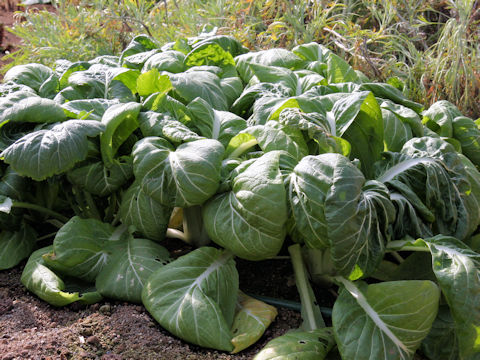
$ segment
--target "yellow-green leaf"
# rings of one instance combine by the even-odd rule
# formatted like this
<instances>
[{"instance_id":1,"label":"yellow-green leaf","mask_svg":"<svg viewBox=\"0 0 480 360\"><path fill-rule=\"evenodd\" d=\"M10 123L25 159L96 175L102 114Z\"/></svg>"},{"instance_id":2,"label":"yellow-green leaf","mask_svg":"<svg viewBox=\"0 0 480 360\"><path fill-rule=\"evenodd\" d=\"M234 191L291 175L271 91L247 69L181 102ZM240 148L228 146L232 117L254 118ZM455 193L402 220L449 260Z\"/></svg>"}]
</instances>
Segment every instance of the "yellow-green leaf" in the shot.
<instances>
[{"instance_id":1,"label":"yellow-green leaf","mask_svg":"<svg viewBox=\"0 0 480 360\"><path fill-rule=\"evenodd\" d=\"M276 308L256 299L246 295L240 291L239 291L237 303L237 310L232 327L232 332L234 336L231 341L234 346L232 353L238 353L256 342L262 335L278 314Z\"/></svg>"}]
</instances>

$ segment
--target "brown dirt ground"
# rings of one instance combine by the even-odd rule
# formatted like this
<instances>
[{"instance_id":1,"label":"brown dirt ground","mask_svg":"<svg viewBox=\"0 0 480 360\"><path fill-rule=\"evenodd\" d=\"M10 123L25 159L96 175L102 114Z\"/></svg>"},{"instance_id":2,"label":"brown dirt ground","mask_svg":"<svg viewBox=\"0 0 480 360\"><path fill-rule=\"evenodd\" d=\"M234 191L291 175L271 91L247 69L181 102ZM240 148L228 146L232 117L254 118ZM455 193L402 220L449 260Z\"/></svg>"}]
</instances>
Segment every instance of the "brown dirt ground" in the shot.
<instances>
[{"instance_id":1,"label":"brown dirt ground","mask_svg":"<svg viewBox=\"0 0 480 360\"><path fill-rule=\"evenodd\" d=\"M203 360L219 359L224 360L242 360L251 359L267 342L293 328L298 328L301 322L300 313L279 307L279 315L261 339L252 347L236 355L211 350L188 344L172 336L158 325L143 306L107 300L90 306L80 306L75 304L62 308L55 308L28 292L19 281L24 263L12 269L0 272L0 360L29 359L49 359L91 359L114 360L120 359ZM256 263L237 260L240 277L240 286L245 292L299 301L294 282L292 269L289 260L270 260ZM327 303L331 301L327 292L322 303ZM170 248L175 257L176 251Z\"/></svg>"}]
</instances>

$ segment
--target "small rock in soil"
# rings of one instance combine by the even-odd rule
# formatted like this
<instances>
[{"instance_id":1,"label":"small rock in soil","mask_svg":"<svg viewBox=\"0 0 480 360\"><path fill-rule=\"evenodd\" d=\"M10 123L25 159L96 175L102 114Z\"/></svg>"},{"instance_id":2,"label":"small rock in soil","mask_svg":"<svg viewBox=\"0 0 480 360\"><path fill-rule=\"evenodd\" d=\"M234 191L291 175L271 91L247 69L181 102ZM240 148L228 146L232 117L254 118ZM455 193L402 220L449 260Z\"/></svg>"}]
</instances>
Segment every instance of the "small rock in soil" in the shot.
<instances>
[{"instance_id":1,"label":"small rock in soil","mask_svg":"<svg viewBox=\"0 0 480 360\"><path fill-rule=\"evenodd\" d=\"M5 354L2 358L2 360L13 360L15 358L15 354L11 353L9 353Z\"/></svg>"},{"instance_id":2,"label":"small rock in soil","mask_svg":"<svg viewBox=\"0 0 480 360\"><path fill-rule=\"evenodd\" d=\"M108 304L104 304L106 305L102 305L99 309L99 312L106 315L109 315L111 311L111 306Z\"/></svg>"},{"instance_id":3,"label":"small rock in soil","mask_svg":"<svg viewBox=\"0 0 480 360\"><path fill-rule=\"evenodd\" d=\"M94 335L93 336L89 336L86 340L87 343L92 345L96 345L96 346L100 344L100 341L98 337Z\"/></svg>"},{"instance_id":4,"label":"small rock in soil","mask_svg":"<svg viewBox=\"0 0 480 360\"><path fill-rule=\"evenodd\" d=\"M13 302L11 299L7 298L0 298L0 315L2 315L6 313L12 309L13 307Z\"/></svg>"}]
</instances>

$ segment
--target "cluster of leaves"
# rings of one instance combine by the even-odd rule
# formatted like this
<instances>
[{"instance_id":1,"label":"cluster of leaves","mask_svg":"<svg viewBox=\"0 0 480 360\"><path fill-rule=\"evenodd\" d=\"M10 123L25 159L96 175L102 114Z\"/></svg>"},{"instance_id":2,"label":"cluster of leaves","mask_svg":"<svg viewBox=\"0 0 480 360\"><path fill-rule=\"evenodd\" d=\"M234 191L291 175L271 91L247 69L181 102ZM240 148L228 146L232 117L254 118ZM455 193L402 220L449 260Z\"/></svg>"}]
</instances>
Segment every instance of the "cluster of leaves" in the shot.
<instances>
[{"instance_id":1,"label":"cluster of leaves","mask_svg":"<svg viewBox=\"0 0 480 360\"><path fill-rule=\"evenodd\" d=\"M289 247L302 303L303 328L271 342L255 359L285 358L299 351L304 359L333 358L337 350L342 359L411 359L419 348L430 359L476 359L480 351L479 246L476 234L480 221L480 130L473 120L464 116L451 104L442 100L424 112L421 105L409 100L391 84L373 82L317 42L298 46L291 51L279 48L250 53L235 38L201 33L198 37L178 40L159 47L151 38L142 35L133 39L120 56L101 56L89 61L58 60L54 69L38 64L19 65L8 71L0 88L1 204L0 269L11 268L30 255L21 279L25 287L56 307L77 301L89 304L104 297L142 303L161 326L180 338L205 347L237 352L254 343L277 314L274 308L241 294L234 258L258 261L275 257L286 244L298 243ZM307 265L312 279L338 284L340 293L332 309L332 327L325 327L306 274ZM161 243L166 237L180 239L198 248L174 261ZM53 243L34 252L38 238L54 236Z\"/></svg>"}]
</instances>

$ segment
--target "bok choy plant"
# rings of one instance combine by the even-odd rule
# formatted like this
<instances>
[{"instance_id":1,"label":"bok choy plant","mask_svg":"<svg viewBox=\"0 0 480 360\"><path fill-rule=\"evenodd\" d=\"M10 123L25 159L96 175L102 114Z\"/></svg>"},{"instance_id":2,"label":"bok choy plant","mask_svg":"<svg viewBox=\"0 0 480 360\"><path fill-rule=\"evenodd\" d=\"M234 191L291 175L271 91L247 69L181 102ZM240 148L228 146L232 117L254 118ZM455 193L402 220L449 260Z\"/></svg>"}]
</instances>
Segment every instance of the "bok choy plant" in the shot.
<instances>
[{"instance_id":1,"label":"bok choy plant","mask_svg":"<svg viewBox=\"0 0 480 360\"><path fill-rule=\"evenodd\" d=\"M480 359L480 261L478 236L480 220L480 132L477 122L462 115L454 105L442 100L426 110L390 84L372 82L322 45L314 43L300 45L292 50L274 49L251 52L233 38L221 35L204 34L161 46L148 36L136 36L120 56L101 56L81 63L58 60L53 70L40 64L18 65L7 72L0 88L0 269L8 269L28 258L21 280L30 291L54 306L98 302L104 297L143 304L160 325L179 338L201 346L236 353L255 343L278 314L275 308L242 293L234 258L260 262L289 250L302 303L303 328L270 342L254 359L412 359L417 354L429 359ZM310 281L339 288L330 319L323 320ZM195 250L175 259L164 246L166 238L184 241Z\"/></svg>"}]
</instances>

